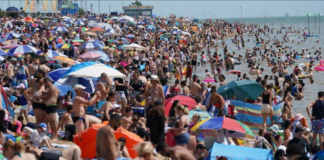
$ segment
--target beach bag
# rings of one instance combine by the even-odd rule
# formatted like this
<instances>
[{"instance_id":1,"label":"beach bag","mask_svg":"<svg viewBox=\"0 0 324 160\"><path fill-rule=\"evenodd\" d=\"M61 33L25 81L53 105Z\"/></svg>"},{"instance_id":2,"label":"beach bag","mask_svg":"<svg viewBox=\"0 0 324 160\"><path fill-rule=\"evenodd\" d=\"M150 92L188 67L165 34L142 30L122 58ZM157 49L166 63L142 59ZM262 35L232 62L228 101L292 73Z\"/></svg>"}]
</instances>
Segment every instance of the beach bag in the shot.
<instances>
[{"instance_id":1,"label":"beach bag","mask_svg":"<svg viewBox=\"0 0 324 160\"><path fill-rule=\"evenodd\" d=\"M166 133L166 137L165 142L169 147L174 147L176 144L175 135L174 131L169 131Z\"/></svg>"}]
</instances>

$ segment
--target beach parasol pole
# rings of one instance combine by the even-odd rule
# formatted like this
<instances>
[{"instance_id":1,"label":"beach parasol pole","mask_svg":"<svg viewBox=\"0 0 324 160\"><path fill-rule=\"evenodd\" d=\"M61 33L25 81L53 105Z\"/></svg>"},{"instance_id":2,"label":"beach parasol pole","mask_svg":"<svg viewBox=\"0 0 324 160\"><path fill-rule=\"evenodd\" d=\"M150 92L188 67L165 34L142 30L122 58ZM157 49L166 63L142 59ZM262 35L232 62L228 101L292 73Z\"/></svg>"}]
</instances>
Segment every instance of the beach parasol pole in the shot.
<instances>
[{"instance_id":1,"label":"beach parasol pole","mask_svg":"<svg viewBox=\"0 0 324 160\"><path fill-rule=\"evenodd\" d=\"M306 16L308 17L308 34L310 34L309 23L309 19L310 15L309 12Z\"/></svg>"},{"instance_id":2,"label":"beach parasol pole","mask_svg":"<svg viewBox=\"0 0 324 160\"><path fill-rule=\"evenodd\" d=\"M315 30L316 28L316 13L314 13L315 19Z\"/></svg>"},{"instance_id":3,"label":"beach parasol pole","mask_svg":"<svg viewBox=\"0 0 324 160\"><path fill-rule=\"evenodd\" d=\"M323 15L320 13L318 13L319 21L319 35L320 33L320 19L322 18L319 18Z\"/></svg>"}]
</instances>

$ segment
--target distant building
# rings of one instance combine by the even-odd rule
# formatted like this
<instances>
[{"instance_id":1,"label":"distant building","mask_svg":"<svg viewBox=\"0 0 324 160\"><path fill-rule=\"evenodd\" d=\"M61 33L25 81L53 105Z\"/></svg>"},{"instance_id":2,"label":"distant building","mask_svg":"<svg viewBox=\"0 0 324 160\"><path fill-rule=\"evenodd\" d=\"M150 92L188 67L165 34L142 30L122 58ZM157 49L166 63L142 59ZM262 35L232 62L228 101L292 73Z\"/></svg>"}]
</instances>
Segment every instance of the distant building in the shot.
<instances>
[{"instance_id":1,"label":"distant building","mask_svg":"<svg viewBox=\"0 0 324 160\"><path fill-rule=\"evenodd\" d=\"M152 17L152 12L154 8L154 6L124 6L123 9L125 14L132 17L138 18L139 16L143 16Z\"/></svg>"},{"instance_id":2,"label":"distant building","mask_svg":"<svg viewBox=\"0 0 324 160\"><path fill-rule=\"evenodd\" d=\"M22 13L21 12L18 8L12 6L8 8L7 8L5 12L7 16L9 16L15 18L19 15L18 14Z\"/></svg>"}]
</instances>

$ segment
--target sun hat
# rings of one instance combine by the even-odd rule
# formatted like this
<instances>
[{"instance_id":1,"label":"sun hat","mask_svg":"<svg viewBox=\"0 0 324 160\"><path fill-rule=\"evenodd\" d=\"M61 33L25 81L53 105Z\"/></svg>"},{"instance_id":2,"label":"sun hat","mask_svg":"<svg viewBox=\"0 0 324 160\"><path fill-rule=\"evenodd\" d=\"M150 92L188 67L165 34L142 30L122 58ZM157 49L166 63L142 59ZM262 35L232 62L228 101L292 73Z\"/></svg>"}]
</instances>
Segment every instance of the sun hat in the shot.
<instances>
[{"instance_id":1,"label":"sun hat","mask_svg":"<svg viewBox=\"0 0 324 160\"><path fill-rule=\"evenodd\" d=\"M73 89L75 90L80 89L86 89L86 87L80 84L76 84L78 85L75 85Z\"/></svg>"},{"instance_id":2,"label":"sun hat","mask_svg":"<svg viewBox=\"0 0 324 160\"><path fill-rule=\"evenodd\" d=\"M297 115L296 113L295 120L296 121L298 121L302 119L303 118L304 118L299 112Z\"/></svg>"},{"instance_id":3,"label":"sun hat","mask_svg":"<svg viewBox=\"0 0 324 160\"><path fill-rule=\"evenodd\" d=\"M278 131L279 133L279 126L275 124L273 125L269 128L273 131L277 133Z\"/></svg>"},{"instance_id":4,"label":"sun hat","mask_svg":"<svg viewBox=\"0 0 324 160\"><path fill-rule=\"evenodd\" d=\"M25 89L26 88L24 84L22 83L17 86L16 85L17 90L18 88Z\"/></svg>"},{"instance_id":5,"label":"sun hat","mask_svg":"<svg viewBox=\"0 0 324 160\"><path fill-rule=\"evenodd\" d=\"M159 80L159 79L157 75L151 75L151 79L150 80L160 81Z\"/></svg>"}]
</instances>

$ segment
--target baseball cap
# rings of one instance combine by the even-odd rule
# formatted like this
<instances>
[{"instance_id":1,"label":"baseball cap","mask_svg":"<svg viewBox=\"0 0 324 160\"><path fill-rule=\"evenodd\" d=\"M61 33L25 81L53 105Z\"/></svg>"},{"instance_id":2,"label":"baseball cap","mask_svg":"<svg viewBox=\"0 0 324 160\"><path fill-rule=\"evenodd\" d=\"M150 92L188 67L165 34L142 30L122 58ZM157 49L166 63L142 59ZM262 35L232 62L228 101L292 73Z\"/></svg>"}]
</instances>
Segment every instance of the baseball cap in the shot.
<instances>
[{"instance_id":1,"label":"baseball cap","mask_svg":"<svg viewBox=\"0 0 324 160\"><path fill-rule=\"evenodd\" d=\"M199 143L196 147L196 149L206 149L204 145L200 144Z\"/></svg>"},{"instance_id":2,"label":"baseball cap","mask_svg":"<svg viewBox=\"0 0 324 160\"><path fill-rule=\"evenodd\" d=\"M47 130L47 125L45 123L41 123L37 126L39 127L43 129L43 130Z\"/></svg>"},{"instance_id":3,"label":"baseball cap","mask_svg":"<svg viewBox=\"0 0 324 160\"><path fill-rule=\"evenodd\" d=\"M75 90L80 89L86 89L86 87L80 84L76 84L78 85L75 85L73 89Z\"/></svg>"},{"instance_id":4,"label":"baseball cap","mask_svg":"<svg viewBox=\"0 0 324 160\"><path fill-rule=\"evenodd\" d=\"M279 133L279 126L275 124L269 128L271 129L271 130L277 133L278 131Z\"/></svg>"},{"instance_id":5,"label":"baseball cap","mask_svg":"<svg viewBox=\"0 0 324 160\"><path fill-rule=\"evenodd\" d=\"M25 89L26 88L24 84L22 83L17 86L16 87L16 88L20 88Z\"/></svg>"}]
</instances>

